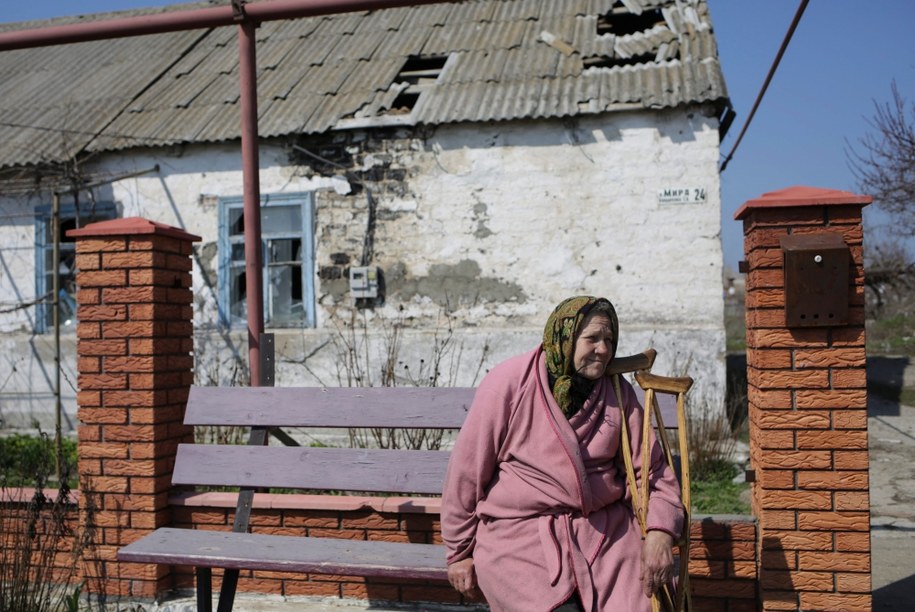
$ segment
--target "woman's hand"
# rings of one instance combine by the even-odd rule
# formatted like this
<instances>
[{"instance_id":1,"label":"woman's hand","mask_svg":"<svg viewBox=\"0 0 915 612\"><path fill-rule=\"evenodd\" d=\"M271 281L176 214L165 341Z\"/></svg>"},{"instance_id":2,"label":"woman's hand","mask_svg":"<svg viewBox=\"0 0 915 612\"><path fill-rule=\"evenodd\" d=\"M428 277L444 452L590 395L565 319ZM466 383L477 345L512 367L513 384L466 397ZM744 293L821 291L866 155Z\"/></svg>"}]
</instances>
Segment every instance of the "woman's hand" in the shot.
<instances>
[{"instance_id":1,"label":"woman's hand","mask_svg":"<svg viewBox=\"0 0 915 612\"><path fill-rule=\"evenodd\" d=\"M640 572L640 578L645 596L650 597L660 588L671 580L673 573L673 556L672 551L673 539L667 532L656 530L647 532L642 546Z\"/></svg>"},{"instance_id":2,"label":"woman's hand","mask_svg":"<svg viewBox=\"0 0 915 612\"><path fill-rule=\"evenodd\" d=\"M469 557L448 565L448 578L451 585L464 596L473 599L478 597L478 592L474 566L473 557Z\"/></svg>"}]
</instances>

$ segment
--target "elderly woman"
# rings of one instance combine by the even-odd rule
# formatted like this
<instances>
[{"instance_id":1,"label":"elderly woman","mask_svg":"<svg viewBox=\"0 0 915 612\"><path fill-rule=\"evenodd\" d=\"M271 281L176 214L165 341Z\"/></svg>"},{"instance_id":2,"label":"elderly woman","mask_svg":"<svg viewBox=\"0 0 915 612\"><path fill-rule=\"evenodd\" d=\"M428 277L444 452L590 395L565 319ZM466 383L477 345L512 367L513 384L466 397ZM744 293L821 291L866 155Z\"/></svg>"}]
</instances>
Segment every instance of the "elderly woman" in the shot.
<instances>
[{"instance_id":1,"label":"elderly woman","mask_svg":"<svg viewBox=\"0 0 915 612\"><path fill-rule=\"evenodd\" d=\"M482 381L454 449L446 478L442 508L442 535L448 551L449 581L460 593L474 598L478 586L493 610L529 611L544 610L651 610L650 596L673 577L672 543L680 534L684 517L676 477L663 458L659 445L652 441L650 457L642 457L639 443L631 444L636 475L641 473L641 461L650 461L650 503L644 539L630 503L620 442L622 418L626 418L632 441L640 439L643 422L642 409L630 384L620 380L620 398L606 371L616 351L619 325L615 310L607 299L582 296L563 300L547 320L542 346L497 365Z\"/></svg>"}]
</instances>

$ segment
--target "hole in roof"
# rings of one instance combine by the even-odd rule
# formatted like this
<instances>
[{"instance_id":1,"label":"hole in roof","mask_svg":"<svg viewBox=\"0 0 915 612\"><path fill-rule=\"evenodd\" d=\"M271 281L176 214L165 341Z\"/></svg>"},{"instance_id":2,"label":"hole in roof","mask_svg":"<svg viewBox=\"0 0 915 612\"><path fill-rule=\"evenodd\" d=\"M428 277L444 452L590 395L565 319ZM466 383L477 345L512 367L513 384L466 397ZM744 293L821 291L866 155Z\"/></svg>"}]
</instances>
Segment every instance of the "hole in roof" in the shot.
<instances>
[{"instance_id":1,"label":"hole in roof","mask_svg":"<svg viewBox=\"0 0 915 612\"><path fill-rule=\"evenodd\" d=\"M409 56L398 74L395 82L405 82L415 85L434 82L438 78L448 58L447 54L442 56Z\"/></svg>"},{"instance_id":2,"label":"hole in roof","mask_svg":"<svg viewBox=\"0 0 915 612\"><path fill-rule=\"evenodd\" d=\"M654 53L646 53L625 58L621 57L598 56L594 56L582 58L583 69L596 68L610 68L629 65L635 65L655 62L656 57Z\"/></svg>"},{"instance_id":3,"label":"hole in roof","mask_svg":"<svg viewBox=\"0 0 915 612\"><path fill-rule=\"evenodd\" d=\"M447 54L433 56L409 56L395 78L394 83L408 84L393 101L385 114L409 114L416 104L425 87L431 86L436 82L442 71L448 58Z\"/></svg>"},{"instance_id":4,"label":"hole in roof","mask_svg":"<svg viewBox=\"0 0 915 612\"><path fill-rule=\"evenodd\" d=\"M597 35L611 34L621 36L651 29L657 24L665 21L660 9L644 10L640 16L617 8L597 17Z\"/></svg>"},{"instance_id":5,"label":"hole in roof","mask_svg":"<svg viewBox=\"0 0 915 612\"><path fill-rule=\"evenodd\" d=\"M407 114L414 108L419 98L419 93L405 90L396 97L392 103L390 108L387 112L387 114Z\"/></svg>"}]
</instances>

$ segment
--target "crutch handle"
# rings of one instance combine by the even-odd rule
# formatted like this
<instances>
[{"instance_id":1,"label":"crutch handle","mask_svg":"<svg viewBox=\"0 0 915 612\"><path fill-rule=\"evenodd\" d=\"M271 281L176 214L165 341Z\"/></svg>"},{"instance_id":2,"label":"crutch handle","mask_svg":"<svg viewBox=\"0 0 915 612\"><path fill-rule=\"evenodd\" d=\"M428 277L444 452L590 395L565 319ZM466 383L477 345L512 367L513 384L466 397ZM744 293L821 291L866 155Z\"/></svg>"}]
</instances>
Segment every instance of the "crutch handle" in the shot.
<instances>
[{"instance_id":1,"label":"crutch handle","mask_svg":"<svg viewBox=\"0 0 915 612\"><path fill-rule=\"evenodd\" d=\"M607 376L631 372L636 372L644 370L650 370L653 365L657 352L649 348L642 352L631 356L614 357L611 361L605 374Z\"/></svg>"},{"instance_id":2,"label":"crutch handle","mask_svg":"<svg viewBox=\"0 0 915 612\"><path fill-rule=\"evenodd\" d=\"M692 385L694 381L691 377L671 377L655 375L648 372L640 371L636 371L635 376L636 380L642 389L646 389L650 388L662 392L674 394L686 393Z\"/></svg>"}]
</instances>

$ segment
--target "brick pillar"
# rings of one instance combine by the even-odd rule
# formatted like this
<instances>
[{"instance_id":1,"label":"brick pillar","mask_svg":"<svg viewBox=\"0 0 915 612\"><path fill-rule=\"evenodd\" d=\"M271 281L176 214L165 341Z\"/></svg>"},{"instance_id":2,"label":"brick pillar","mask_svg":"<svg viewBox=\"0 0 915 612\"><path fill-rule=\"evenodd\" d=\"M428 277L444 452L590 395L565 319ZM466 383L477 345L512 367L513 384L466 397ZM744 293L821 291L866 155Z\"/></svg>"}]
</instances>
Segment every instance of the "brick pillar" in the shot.
<instances>
[{"instance_id":1,"label":"brick pillar","mask_svg":"<svg viewBox=\"0 0 915 612\"><path fill-rule=\"evenodd\" d=\"M847 192L795 186L748 201L734 216L744 224L747 273L746 288L747 353L751 467L754 471L753 504L759 527L760 590L763 610L871 610L867 419L862 241L862 207L872 199ZM786 322L786 300L795 304L798 291L786 292L784 245L795 244L798 238L782 239L786 236L817 236L816 241L840 236L848 247L849 265L847 290L848 316L843 324L824 325L824 318L805 317L803 325ZM828 269L812 266L814 274L832 274ZM846 295L830 302L830 314Z\"/></svg>"},{"instance_id":2,"label":"brick pillar","mask_svg":"<svg viewBox=\"0 0 915 612\"><path fill-rule=\"evenodd\" d=\"M116 549L171 521L168 496L177 443L192 440L192 431L182 424L188 389L192 382L192 330L191 243L200 239L181 230L137 217L93 224L67 233L76 240L78 301L78 454L81 495L81 524L95 523L95 550L85 560L86 589L100 595L151 598L171 586L170 568L116 563Z\"/></svg>"}]
</instances>

